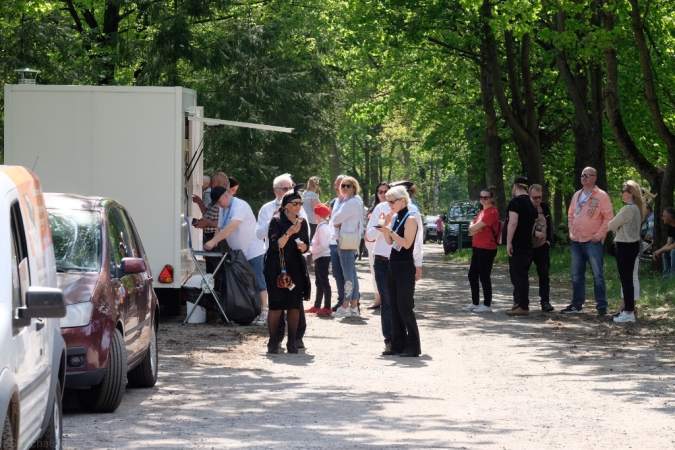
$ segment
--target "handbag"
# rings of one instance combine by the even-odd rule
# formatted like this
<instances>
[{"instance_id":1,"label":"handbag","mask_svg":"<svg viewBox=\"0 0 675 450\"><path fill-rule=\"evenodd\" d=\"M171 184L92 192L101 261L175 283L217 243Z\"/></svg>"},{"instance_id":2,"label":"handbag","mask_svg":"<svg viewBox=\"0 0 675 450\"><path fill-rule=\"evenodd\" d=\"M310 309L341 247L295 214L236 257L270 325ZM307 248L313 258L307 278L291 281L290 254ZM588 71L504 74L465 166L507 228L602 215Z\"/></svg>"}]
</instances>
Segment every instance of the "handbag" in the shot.
<instances>
[{"instance_id":1,"label":"handbag","mask_svg":"<svg viewBox=\"0 0 675 450\"><path fill-rule=\"evenodd\" d=\"M290 288L293 284L292 278L288 274L285 269L285 261L282 248L279 248L279 255L281 268L281 272L277 279L277 287L281 289L286 289Z\"/></svg>"},{"instance_id":2,"label":"handbag","mask_svg":"<svg viewBox=\"0 0 675 450\"><path fill-rule=\"evenodd\" d=\"M345 233L340 233L339 238L339 248L342 250L356 250L360 247L361 235L357 232L343 232Z\"/></svg>"}]
</instances>

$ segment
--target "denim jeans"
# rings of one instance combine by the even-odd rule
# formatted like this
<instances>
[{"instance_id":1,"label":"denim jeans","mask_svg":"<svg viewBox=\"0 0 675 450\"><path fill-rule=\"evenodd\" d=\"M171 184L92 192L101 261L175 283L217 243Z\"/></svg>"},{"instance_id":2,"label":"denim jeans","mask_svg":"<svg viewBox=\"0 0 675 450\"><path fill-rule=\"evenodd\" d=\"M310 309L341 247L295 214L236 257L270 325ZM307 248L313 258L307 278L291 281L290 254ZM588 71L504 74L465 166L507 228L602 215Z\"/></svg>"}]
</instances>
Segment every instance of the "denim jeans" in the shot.
<instances>
[{"instance_id":1,"label":"denim jeans","mask_svg":"<svg viewBox=\"0 0 675 450\"><path fill-rule=\"evenodd\" d=\"M344 289L343 287L344 296L343 301L357 301L360 299L358 278L356 268L356 250L344 250L338 249L339 258L342 269L342 273L344 281Z\"/></svg>"},{"instance_id":2,"label":"denim jeans","mask_svg":"<svg viewBox=\"0 0 675 450\"><path fill-rule=\"evenodd\" d=\"M663 271L663 278L667 278L670 277L675 276L675 250L670 251L662 253Z\"/></svg>"},{"instance_id":3,"label":"denim jeans","mask_svg":"<svg viewBox=\"0 0 675 450\"><path fill-rule=\"evenodd\" d=\"M389 261L377 259L374 259L374 265L375 281L380 295L381 303L380 312L381 310L381 326L385 344L392 342L393 336L392 331L391 310L391 306L388 293L387 278L387 274L389 265Z\"/></svg>"},{"instance_id":4,"label":"denim jeans","mask_svg":"<svg viewBox=\"0 0 675 450\"><path fill-rule=\"evenodd\" d=\"M590 263L591 270L593 274L594 284L594 293L597 309L607 309L606 288L603 270L603 246L602 242L585 242L581 243L573 241L571 242L572 262L572 271L573 293L572 305L577 308L581 308L585 300L586 292L586 282L585 278L587 262Z\"/></svg>"},{"instance_id":5,"label":"denim jeans","mask_svg":"<svg viewBox=\"0 0 675 450\"><path fill-rule=\"evenodd\" d=\"M330 251L332 270L332 274L336 281L338 298L337 296L337 304L341 306L343 302L344 298L344 285L345 281L341 264L340 259L339 251L337 245L329 245Z\"/></svg>"}]
</instances>

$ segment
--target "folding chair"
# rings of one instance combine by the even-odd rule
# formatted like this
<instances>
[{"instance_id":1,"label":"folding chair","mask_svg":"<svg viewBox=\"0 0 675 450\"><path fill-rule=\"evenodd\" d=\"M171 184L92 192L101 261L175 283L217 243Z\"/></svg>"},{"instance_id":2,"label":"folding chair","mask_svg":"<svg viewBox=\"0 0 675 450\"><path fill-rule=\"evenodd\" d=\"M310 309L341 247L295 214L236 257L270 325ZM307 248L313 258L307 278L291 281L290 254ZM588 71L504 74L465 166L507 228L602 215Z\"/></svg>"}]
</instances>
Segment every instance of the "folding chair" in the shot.
<instances>
[{"instance_id":1,"label":"folding chair","mask_svg":"<svg viewBox=\"0 0 675 450\"><path fill-rule=\"evenodd\" d=\"M640 240L641 249L639 255L640 262L641 261L646 262L650 262L653 260L652 255L652 243L650 242Z\"/></svg>"},{"instance_id":2,"label":"folding chair","mask_svg":"<svg viewBox=\"0 0 675 450\"><path fill-rule=\"evenodd\" d=\"M219 301L215 287L215 275L223 264L229 252L215 251L194 250L191 238L191 226L189 216L186 220L188 229L188 243L191 256L196 266L202 277L202 291L196 301L193 308L188 314L182 325L185 325L198 306L202 298L206 295L210 294L213 298L217 306L221 313L221 317L227 324L231 324ZM215 269L213 274L207 274L205 270L197 259L198 255L206 257L220 257L220 260Z\"/></svg>"}]
</instances>

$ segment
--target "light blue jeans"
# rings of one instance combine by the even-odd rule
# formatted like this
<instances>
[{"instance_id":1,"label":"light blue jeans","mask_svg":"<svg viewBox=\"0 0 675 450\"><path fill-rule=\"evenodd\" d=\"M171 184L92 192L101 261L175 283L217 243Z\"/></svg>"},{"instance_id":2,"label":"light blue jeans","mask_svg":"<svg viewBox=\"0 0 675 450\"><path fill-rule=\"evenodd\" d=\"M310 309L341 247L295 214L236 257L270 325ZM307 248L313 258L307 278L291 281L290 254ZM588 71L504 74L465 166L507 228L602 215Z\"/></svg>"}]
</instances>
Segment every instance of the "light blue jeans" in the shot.
<instances>
[{"instance_id":1,"label":"light blue jeans","mask_svg":"<svg viewBox=\"0 0 675 450\"><path fill-rule=\"evenodd\" d=\"M356 250L342 250L338 248L340 262L344 279L344 296L343 301L358 301L360 297L359 290L359 286L356 268Z\"/></svg>"},{"instance_id":2,"label":"light blue jeans","mask_svg":"<svg viewBox=\"0 0 675 450\"><path fill-rule=\"evenodd\" d=\"M344 296L344 288L345 280L343 274L342 266L340 260L338 245L329 245L330 250L332 269L332 274L336 281L338 295L337 300L337 305L341 306L343 302Z\"/></svg>"},{"instance_id":3,"label":"light blue jeans","mask_svg":"<svg viewBox=\"0 0 675 450\"><path fill-rule=\"evenodd\" d=\"M594 284L594 293L597 309L607 309L606 287L603 270L603 246L602 242L586 242L582 243L571 241L573 294L572 305L580 310L585 301L586 291L586 274L587 262L590 263L591 270L593 274Z\"/></svg>"},{"instance_id":4,"label":"light blue jeans","mask_svg":"<svg viewBox=\"0 0 675 450\"><path fill-rule=\"evenodd\" d=\"M663 278L666 278L675 276L675 250L670 251L662 253L663 271Z\"/></svg>"}]
</instances>

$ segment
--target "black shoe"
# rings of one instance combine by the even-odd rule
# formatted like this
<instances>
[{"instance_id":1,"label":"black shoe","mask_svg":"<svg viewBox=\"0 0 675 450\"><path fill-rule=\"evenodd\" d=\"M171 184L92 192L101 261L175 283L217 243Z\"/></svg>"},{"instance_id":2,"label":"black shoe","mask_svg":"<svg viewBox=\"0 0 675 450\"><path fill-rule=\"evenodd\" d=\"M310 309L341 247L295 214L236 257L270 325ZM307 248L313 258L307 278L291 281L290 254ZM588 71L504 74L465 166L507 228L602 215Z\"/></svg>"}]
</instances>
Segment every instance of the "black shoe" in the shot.
<instances>
[{"instance_id":1,"label":"black shoe","mask_svg":"<svg viewBox=\"0 0 675 450\"><path fill-rule=\"evenodd\" d=\"M561 310L561 313L566 314L579 314L583 313L583 307L578 309L572 305L570 304L565 308Z\"/></svg>"},{"instance_id":2,"label":"black shoe","mask_svg":"<svg viewBox=\"0 0 675 450\"><path fill-rule=\"evenodd\" d=\"M605 316L607 315L607 311L606 308L599 308L597 311L598 316Z\"/></svg>"},{"instance_id":3,"label":"black shoe","mask_svg":"<svg viewBox=\"0 0 675 450\"><path fill-rule=\"evenodd\" d=\"M555 311L554 307L548 302L544 302L543 304L542 302L541 308L543 312L551 312Z\"/></svg>"},{"instance_id":4,"label":"black shoe","mask_svg":"<svg viewBox=\"0 0 675 450\"><path fill-rule=\"evenodd\" d=\"M288 346L287 344L287 352L290 354L298 354L298 348L295 346Z\"/></svg>"},{"instance_id":5,"label":"black shoe","mask_svg":"<svg viewBox=\"0 0 675 450\"><path fill-rule=\"evenodd\" d=\"M299 350L300 348L304 349L305 348L304 341L303 343L302 339L298 339L295 341L295 345Z\"/></svg>"},{"instance_id":6,"label":"black shoe","mask_svg":"<svg viewBox=\"0 0 675 450\"><path fill-rule=\"evenodd\" d=\"M407 351L404 352L398 355L401 357L419 357L419 353L415 353Z\"/></svg>"},{"instance_id":7,"label":"black shoe","mask_svg":"<svg viewBox=\"0 0 675 450\"><path fill-rule=\"evenodd\" d=\"M385 356L400 355L398 354L402 353L394 350L386 350L382 352L382 355Z\"/></svg>"},{"instance_id":8,"label":"black shoe","mask_svg":"<svg viewBox=\"0 0 675 450\"><path fill-rule=\"evenodd\" d=\"M272 354L278 354L279 350L279 347L277 343L267 344L267 353Z\"/></svg>"},{"instance_id":9,"label":"black shoe","mask_svg":"<svg viewBox=\"0 0 675 450\"><path fill-rule=\"evenodd\" d=\"M368 307L365 309L374 310L380 309L381 305L372 305Z\"/></svg>"},{"instance_id":10,"label":"black shoe","mask_svg":"<svg viewBox=\"0 0 675 450\"><path fill-rule=\"evenodd\" d=\"M341 302L339 302L330 309L334 312L335 312L341 307L343 302L339 301Z\"/></svg>"}]
</instances>

